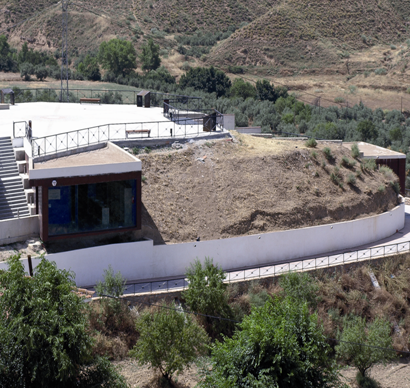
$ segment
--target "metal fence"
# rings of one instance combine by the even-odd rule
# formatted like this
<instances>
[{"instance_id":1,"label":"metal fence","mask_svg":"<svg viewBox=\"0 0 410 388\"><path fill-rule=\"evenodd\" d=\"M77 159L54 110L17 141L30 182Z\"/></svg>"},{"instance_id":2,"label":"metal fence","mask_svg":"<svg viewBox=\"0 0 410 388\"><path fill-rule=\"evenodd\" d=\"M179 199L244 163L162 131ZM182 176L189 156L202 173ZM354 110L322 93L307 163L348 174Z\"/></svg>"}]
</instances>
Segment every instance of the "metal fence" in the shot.
<instances>
[{"instance_id":1,"label":"metal fence","mask_svg":"<svg viewBox=\"0 0 410 388\"><path fill-rule=\"evenodd\" d=\"M41 156L107 141L134 140L152 138L175 138L196 137L203 134L203 124L202 120L194 120L187 118L181 118L177 121L136 122L134 123L114 123L91 127L58 134L35 138L31 138L28 134L29 128L26 122L13 122L13 137L27 137L31 143L33 157Z\"/></svg>"},{"instance_id":2,"label":"metal fence","mask_svg":"<svg viewBox=\"0 0 410 388\"><path fill-rule=\"evenodd\" d=\"M69 89L71 103L79 103L81 98L101 98L101 102L105 104L136 104L138 94L141 90L102 89L101 89ZM60 89L56 88L21 89L15 88L15 103L34 102L59 102ZM163 100L168 100L172 101L173 105L181 108L194 109L201 104L202 98L198 97L165 93L159 92L150 92L151 106L162 107Z\"/></svg>"},{"instance_id":3,"label":"metal fence","mask_svg":"<svg viewBox=\"0 0 410 388\"><path fill-rule=\"evenodd\" d=\"M335 266L370 260L383 257L410 252L410 240L406 242L391 244L352 251L326 256L319 257L261 266L256 268L249 268L226 272L225 283L230 283L278 276L287 273L297 271L303 271L327 268ZM183 291L189 284L186 278L176 278L169 280L146 282L132 282L127 284L125 294L134 294Z\"/></svg>"}]
</instances>

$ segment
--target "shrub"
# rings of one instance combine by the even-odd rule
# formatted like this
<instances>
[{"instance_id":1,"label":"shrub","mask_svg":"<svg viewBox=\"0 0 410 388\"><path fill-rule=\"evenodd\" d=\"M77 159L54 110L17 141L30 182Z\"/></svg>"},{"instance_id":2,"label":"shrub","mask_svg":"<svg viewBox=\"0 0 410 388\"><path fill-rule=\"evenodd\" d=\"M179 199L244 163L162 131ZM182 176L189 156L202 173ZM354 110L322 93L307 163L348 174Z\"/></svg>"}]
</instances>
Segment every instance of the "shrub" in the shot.
<instances>
[{"instance_id":1,"label":"shrub","mask_svg":"<svg viewBox=\"0 0 410 388\"><path fill-rule=\"evenodd\" d=\"M326 341L325 335L316 315L310 315L307 303L289 298L282 299L276 298L270 298L263 307L253 308L251 314L245 318L232 338L227 338L222 342L218 342L213 346L210 364L202 369L202 378L199 384L200 388L219 387L231 388L238 387L310 387L321 388L337 386L338 382L337 368L335 363L330 356L330 348Z\"/></svg>"},{"instance_id":2,"label":"shrub","mask_svg":"<svg viewBox=\"0 0 410 388\"><path fill-rule=\"evenodd\" d=\"M144 147L144 152L148 154L153 150L151 148L147 146L148 147Z\"/></svg>"},{"instance_id":3,"label":"shrub","mask_svg":"<svg viewBox=\"0 0 410 388\"><path fill-rule=\"evenodd\" d=\"M311 157L316 160L317 158L317 152L316 151L312 151L311 153Z\"/></svg>"},{"instance_id":4,"label":"shrub","mask_svg":"<svg viewBox=\"0 0 410 388\"><path fill-rule=\"evenodd\" d=\"M396 177L393 171L393 170L386 166L382 166L384 165L380 166L379 170L383 175L386 179L391 181L395 180Z\"/></svg>"},{"instance_id":5,"label":"shrub","mask_svg":"<svg viewBox=\"0 0 410 388\"><path fill-rule=\"evenodd\" d=\"M178 312L174 303L170 306L164 306L152 312L145 312L137 319L136 326L136 330L140 333L140 337L134 348L130 351L130 355L136 358L140 365L149 365L154 369L158 370L166 380L170 381L175 373L180 373L197 359L198 355L204 355L206 351L206 346L208 341L208 337L203 329L197 325L190 314L184 314L183 310Z\"/></svg>"},{"instance_id":6,"label":"shrub","mask_svg":"<svg viewBox=\"0 0 410 388\"><path fill-rule=\"evenodd\" d=\"M212 259L206 257L203 265L199 260L195 260L187 270L186 276L189 283L188 289L182 294L187 304L191 310L203 314L228 318L232 317L232 312L228 303L228 296L226 292L227 285L224 283L225 273L218 265L214 265ZM205 328L208 333L214 338L219 336L221 332L229 334L232 332L233 328L232 322L224 320L219 321L209 317L203 316L199 316L199 321Z\"/></svg>"},{"instance_id":7,"label":"shrub","mask_svg":"<svg viewBox=\"0 0 410 388\"><path fill-rule=\"evenodd\" d=\"M303 302L307 302L311 306L316 306L317 302L317 294L319 289L317 284L308 273L293 272L288 274L282 275L279 279L279 284L282 288L285 295L289 298L293 300L297 300Z\"/></svg>"},{"instance_id":8,"label":"shrub","mask_svg":"<svg viewBox=\"0 0 410 388\"><path fill-rule=\"evenodd\" d=\"M342 159L341 164L340 162L341 166L348 168L353 168L356 164L356 162L354 161L349 160L349 158L345 156L343 156Z\"/></svg>"},{"instance_id":9,"label":"shrub","mask_svg":"<svg viewBox=\"0 0 410 388\"><path fill-rule=\"evenodd\" d=\"M347 178L347 183L350 185L355 185L356 181L356 178L354 174L350 173Z\"/></svg>"},{"instance_id":10,"label":"shrub","mask_svg":"<svg viewBox=\"0 0 410 388\"><path fill-rule=\"evenodd\" d=\"M377 75L383 75L387 74L387 73L386 69L382 68L378 68L380 69L377 69L373 72Z\"/></svg>"},{"instance_id":11,"label":"shrub","mask_svg":"<svg viewBox=\"0 0 410 388\"><path fill-rule=\"evenodd\" d=\"M396 181L394 182L390 182L390 184L395 192L397 193L395 194L400 194L400 190L401 190L400 184Z\"/></svg>"},{"instance_id":12,"label":"shrub","mask_svg":"<svg viewBox=\"0 0 410 388\"><path fill-rule=\"evenodd\" d=\"M313 148L317 146L317 141L313 138L309 138L305 143L306 147L310 147Z\"/></svg>"},{"instance_id":13,"label":"shrub","mask_svg":"<svg viewBox=\"0 0 410 388\"><path fill-rule=\"evenodd\" d=\"M351 150L351 156L354 158L358 158L360 154L359 148L357 144L358 143L354 143L353 145L352 143Z\"/></svg>"},{"instance_id":14,"label":"shrub","mask_svg":"<svg viewBox=\"0 0 410 388\"><path fill-rule=\"evenodd\" d=\"M380 185L378 188L378 192L382 192L381 193L385 191L385 186L384 185Z\"/></svg>"},{"instance_id":15,"label":"shrub","mask_svg":"<svg viewBox=\"0 0 410 388\"><path fill-rule=\"evenodd\" d=\"M369 171L375 171L377 167L376 161L373 159L366 159L366 160L362 165L364 168L365 169Z\"/></svg>"},{"instance_id":16,"label":"shrub","mask_svg":"<svg viewBox=\"0 0 410 388\"><path fill-rule=\"evenodd\" d=\"M346 100L342 97L336 97L334 100L335 103L344 103L345 101Z\"/></svg>"},{"instance_id":17,"label":"shrub","mask_svg":"<svg viewBox=\"0 0 410 388\"><path fill-rule=\"evenodd\" d=\"M324 147L322 151L323 151L325 158L329 161L333 160L334 158L330 148L328 147Z\"/></svg>"},{"instance_id":18,"label":"shrub","mask_svg":"<svg viewBox=\"0 0 410 388\"><path fill-rule=\"evenodd\" d=\"M141 180L144 184L147 180L146 176L142 176Z\"/></svg>"}]
</instances>

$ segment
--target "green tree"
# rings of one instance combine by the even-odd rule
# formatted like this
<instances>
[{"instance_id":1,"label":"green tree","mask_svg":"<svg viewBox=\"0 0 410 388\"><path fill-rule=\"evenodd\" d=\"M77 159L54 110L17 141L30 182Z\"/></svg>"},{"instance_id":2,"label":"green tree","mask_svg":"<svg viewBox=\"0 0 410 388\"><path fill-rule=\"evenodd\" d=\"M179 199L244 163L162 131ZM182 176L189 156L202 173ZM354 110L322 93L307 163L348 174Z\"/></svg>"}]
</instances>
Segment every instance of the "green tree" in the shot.
<instances>
[{"instance_id":1,"label":"green tree","mask_svg":"<svg viewBox=\"0 0 410 388\"><path fill-rule=\"evenodd\" d=\"M96 57L93 57L88 54L87 54L82 62L79 63L77 69L86 79L94 81L98 81L101 80L101 75L97 59Z\"/></svg>"},{"instance_id":2,"label":"green tree","mask_svg":"<svg viewBox=\"0 0 410 388\"><path fill-rule=\"evenodd\" d=\"M230 96L233 97L241 97L245 99L248 98L255 98L256 96L256 90L254 86L240 78L236 78L238 79L235 79L230 89Z\"/></svg>"},{"instance_id":3,"label":"green tree","mask_svg":"<svg viewBox=\"0 0 410 388\"><path fill-rule=\"evenodd\" d=\"M387 348L392 349L391 328L390 323L383 319L377 318L371 323L367 324L365 318L354 316L355 317L345 318L343 325L343 330L338 336L340 343L336 347L337 356L348 364L357 368L359 372L359 379L362 377L366 379L369 369L378 363L384 363L395 358L395 352L386 350L380 348Z\"/></svg>"},{"instance_id":4,"label":"green tree","mask_svg":"<svg viewBox=\"0 0 410 388\"><path fill-rule=\"evenodd\" d=\"M216 96L219 97L224 96L228 94L231 86L231 81L222 70L217 70L212 66L209 68L198 67L194 68L190 68L187 73L182 75L180 79L179 84L180 88L186 88L191 87L197 90L201 90L210 93L216 93Z\"/></svg>"},{"instance_id":5,"label":"green tree","mask_svg":"<svg viewBox=\"0 0 410 388\"><path fill-rule=\"evenodd\" d=\"M267 101L275 102L277 98L274 88L274 86L270 84L270 82L266 80L258 80L256 84L257 95L258 96L256 97L262 101L269 100Z\"/></svg>"},{"instance_id":6,"label":"green tree","mask_svg":"<svg viewBox=\"0 0 410 388\"><path fill-rule=\"evenodd\" d=\"M105 370L97 376L95 370L101 370L102 359L92 360L91 355L93 343L88 331L88 323L84 310L85 306L80 297L73 291L75 285L72 272L57 269L55 263L42 259L35 269L33 278L27 277L18 256L14 256L9 259L7 271L0 273L0 282L2 295L0 299L0 386L15 387L61 387L86 386L85 376L92 372L94 381L99 380L99 387L109 384L114 387L127 387L122 378L113 370ZM13 385L6 385L11 381Z\"/></svg>"},{"instance_id":7,"label":"green tree","mask_svg":"<svg viewBox=\"0 0 410 388\"><path fill-rule=\"evenodd\" d=\"M316 314L310 315L307 304L288 298L283 299L275 298L270 298L263 307L252 309L251 314L245 318L232 338L226 338L223 343L216 342L212 348L211 365L202 371L204 379L198 385L203 388L219 387L230 388L258 388L263 387L286 388L296 387L301 388L331 388L338 386L338 374L336 365L330 356L331 351Z\"/></svg>"},{"instance_id":8,"label":"green tree","mask_svg":"<svg viewBox=\"0 0 410 388\"><path fill-rule=\"evenodd\" d=\"M363 120L362 122L361 120L357 126L357 130L361 135L361 140L366 141L371 141L377 138L378 132L374 123L369 120Z\"/></svg>"},{"instance_id":9,"label":"green tree","mask_svg":"<svg viewBox=\"0 0 410 388\"><path fill-rule=\"evenodd\" d=\"M136 323L136 329L140 334L140 338L134 348L130 351L130 355L136 358L141 365L147 364L152 368L158 370L169 382L175 373L181 373L185 368L189 368L199 355L203 355L207 348L208 338L204 330L198 326L189 314L184 314L183 311L177 311L174 303L170 306L164 306L152 312L144 312L138 319Z\"/></svg>"},{"instance_id":10,"label":"green tree","mask_svg":"<svg viewBox=\"0 0 410 388\"><path fill-rule=\"evenodd\" d=\"M0 71L6 71L4 72L12 71L16 71L17 69L17 64L15 60L13 58L13 51L10 46L5 35L0 35Z\"/></svg>"},{"instance_id":11,"label":"green tree","mask_svg":"<svg viewBox=\"0 0 410 388\"><path fill-rule=\"evenodd\" d=\"M102 42L99 48L98 59L101 64L103 69L113 72L116 76L128 74L137 67L136 62L136 52L131 42L119 39L113 39L107 42Z\"/></svg>"},{"instance_id":12,"label":"green tree","mask_svg":"<svg viewBox=\"0 0 410 388\"><path fill-rule=\"evenodd\" d=\"M139 58L142 63L142 69L146 71L155 70L161 66L161 60L159 56L159 45L154 43L151 37L146 44L141 46L142 51Z\"/></svg>"},{"instance_id":13,"label":"green tree","mask_svg":"<svg viewBox=\"0 0 410 388\"><path fill-rule=\"evenodd\" d=\"M42 65L37 65L36 67L35 65L33 72L37 79L41 81L47 77L48 75L48 71L46 67Z\"/></svg>"},{"instance_id":14,"label":"green tree","mask_svg":"<svg viewBox=\"0 0 410 388\"><path fill-rule=\"evenodd\" d=\"M224 281L226 276L223 270L218 265L214 265L212 259L206 257L203 266L199 260L195 260L187 270L186 275L189 285L187 290L182 293L186 303L192 311L207 315L229 318L233 316L232 311L228 303L228 296L226 291L227 285ZM218 320L210 317L198 316L199 321L205 328L208 333L214 338L219 336L221 332L229 335L233 329L233 324L225 320Z\"/></svg>"},{"instance_id":15,"label":"green tree","mask_svg":"<svg viewBox=\"0 0 410 388\"><path fill-rule=\"evenodd\" d=\"M20 74L24 81L30 81L31 79L31 75L35 74L34 73L34 67L31 63L25 62L24 63L20 65Z\"/></svg>"}]
</instances>

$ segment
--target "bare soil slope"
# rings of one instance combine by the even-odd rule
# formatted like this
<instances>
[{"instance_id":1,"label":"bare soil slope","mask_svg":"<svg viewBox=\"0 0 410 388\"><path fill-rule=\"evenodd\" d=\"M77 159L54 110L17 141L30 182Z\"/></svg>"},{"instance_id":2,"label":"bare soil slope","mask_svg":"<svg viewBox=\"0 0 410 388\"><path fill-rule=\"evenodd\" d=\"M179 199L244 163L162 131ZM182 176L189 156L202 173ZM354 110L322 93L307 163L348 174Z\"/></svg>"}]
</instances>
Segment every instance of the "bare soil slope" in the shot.
<instances>
[{"instance_id":1,"label":"bare soil slope","mask_svg":"<svg viewBox=\"0 0 410 388\"><path fill-rule=\"evenodd\" d=\"M329 67L343 60L348 49L361 50L377 43L395 43L403 36L408 35L405 25L408 17L408 12L403 13L403 7L409 6L409 0L397 1L393 4L389 0L359 2L352 0L342 0L337 2L330 0L321 0L312 2L305 0L291 0L279 2L260 17L248 25L238 30L211 53L209 61L215 63L250 65L273 65L277 66L286 65L291 68L309 67Z\"/></svg>"},{"instance_id":2,"label":"bare soil slope","mask_svg":"<svg viewBox=\"0 0 410 388\"><path fill-rule=\"evenodd\" d=\"M208 240L316 225L352 219L382 212L394 207L397 202L397 196L384 176L377 171L361 173L359 163L351 169L339 166L343 156L351 158L348 150L339 145L320 143L314 153L300 141L263 139L239 134L237 143L227 139L211 142L200 141L193 144L185 145L183 149L176 151L169 150L141 155L143 176L147 179L143 185L143 231L145 236L153 238L156 243L193 241L199 237L203 240ZM325 158L322 149L326 146L331 148L334 158L330 162ZM353 186L346 182L348 175L360 174ZM332 173L340 177L340 186L330 179Z\"/></svg>"}]
</instances>

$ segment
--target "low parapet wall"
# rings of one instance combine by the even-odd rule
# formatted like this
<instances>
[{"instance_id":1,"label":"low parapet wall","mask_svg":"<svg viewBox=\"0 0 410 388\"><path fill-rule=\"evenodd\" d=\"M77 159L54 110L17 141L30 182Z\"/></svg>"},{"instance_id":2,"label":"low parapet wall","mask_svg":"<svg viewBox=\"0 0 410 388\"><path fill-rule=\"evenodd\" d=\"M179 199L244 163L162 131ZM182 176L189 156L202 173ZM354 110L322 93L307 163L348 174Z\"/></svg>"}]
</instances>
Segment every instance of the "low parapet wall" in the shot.
<instances>
[{"instance_id":1,"label":"low parapet wall","mask_svg":"<svg viewBox=\"0 0 410 388\"><path fill-rule=\"evenodd\" d=\"M28 217L20 218L16 218L5 220L0 220L0 245L9 244L20 241L26 240L33 236L39 236L39 224L38 215L34 215Z\"/></svg>"},{"instance_id":2,"label":"low parapet wall","mask_svg":"<svg viewBox=\"0 0 410 388\"><path fill-rule=\"evenodd\" d=\"M58 267L73 270L76 275L76 282L78 286L92 286L102 279L104 271L110 264L115 271L120 271L128 281L182 276L186 269L195 258L202 260L207 256L211 257L225 270L264 265L317 255L367 244L388 237L404 227L405 217L405 205L403 203L386 213L356 220L312 227L259 234L255 235L208 241L154 246L151 240L136 242L109 245L47 255L48 259L56 262ZM0 269L6 267L1 262ZM27 260L23 259L25 264L27 269Z\"/></svg>"}]
</instances>

